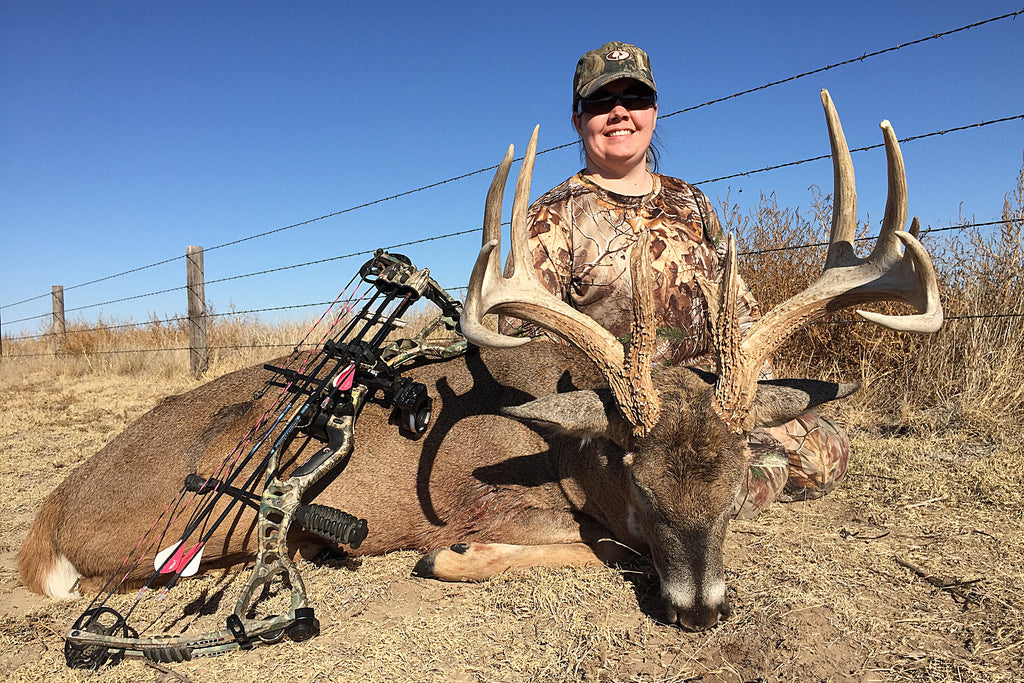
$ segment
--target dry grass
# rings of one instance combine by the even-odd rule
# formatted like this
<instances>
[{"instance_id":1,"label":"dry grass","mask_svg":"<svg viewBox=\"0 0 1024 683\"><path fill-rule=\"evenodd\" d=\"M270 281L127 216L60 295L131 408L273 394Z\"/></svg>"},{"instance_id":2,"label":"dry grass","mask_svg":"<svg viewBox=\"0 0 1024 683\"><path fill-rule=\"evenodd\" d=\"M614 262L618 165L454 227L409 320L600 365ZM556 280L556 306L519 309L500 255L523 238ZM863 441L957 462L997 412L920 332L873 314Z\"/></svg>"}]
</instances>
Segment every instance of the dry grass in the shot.
<instances>
[{"instance_id":1,"label":"dry grass","mask_svg":"<svg viewBox=\"0 0 1024 683\"><path fill-rule=\"evenodd\" d=\"M81 319L66 323L64 336L58 336L48 329L34 338L3 339L5 378L43 373L69 378L109 374L138 377L151 380L174 381L189 377L189 341L187 318L163 320L151 315L150 320L142 323L111 318L88 321ZM268 322L250 314L219 314L208 317L207 339L209 368L202 380L209 380L238 369L251 366L288 354L297 346L304 349L321 342L334 323L335 309L326 316L298 320ZM414 307L405 317L410 327L399 336L410 336L432 319L434 315Z\"/></svg>"},{"instance_id":2,"label":"dry grass","mask_svg":"<svg viewBox=\"0 0 1024 683\"><path fill-rule=\"evenodd\" d=\"M946 318L942 331L932 336L898 334L858 320L852 312L839 313L831 323L813 325L797 333L775 356L779 375L858 379L868 386L854 402L871 423L880 419L897 429L910 429L922 435L953 431L981 439L1009 438L1024 426L1024 304L1024 246L1021 239L1024 228L1024 168L1014 190L1006 199L1000 227L992 228L967 227L953 232L922 235L922 240L934 257ZM766 251L774 247L827 242L830 223L830 199L815 193L809 212L778 207L772 196L763 196L756 210L744 216L724 205L726 228L738 231L740 250L752 252L741 261L741 273L766 309L802 289L819 274L824 258L824 248ZM884 312L905 312L894 305L875 308ZM860 253L866 254L874 242L860 243ZM857 236L877 236L862 226ZM962 218L958 226L974 222Z\"/></svg>"},{"instance_id":3,"label":"dry grass","mask_svg":"<svg viewBox=\"0 0 1024 683\"><path fill-rule=\"evenodd\" d=\"M0 399L8 409L0 420L0 484L12 493L0 530L0 679L15 681L330 681L602 681L895 680L1014 681L1024 660L1024 604L1018 580L1024 572L1019 456L1015 444L975 445L958 438L885 435L853 430L854 452L849 480L829 496L815 502L771 506L758 520L733 523L726 541L727 579L735 616L713 631L693 635L658 623L647 615L655 599L657 576L643 559L621 568L538 570L504 575L480 584L445 584L409 576L418 554L405 551L358 562L303 563L301 570L322 628L319 636L300 645L286 641L248 652L168 666L172 676L131 661L90 676L64 667L63 636L84 605L48 603L19 589L11 561L41 500L67 473L167 392L186 388L191 379L163 386L122 375L61 379L42 373L0 383ZM167 609L178 631L219 628L248 572L236 570L185 582L164 603L145 602L143 609ZM946 582L981 580L941 590L896 561L896 557ZM114 597L114 607L124 607L134 596Z\"/></svg>"},{"instance_id":4,"label":"dry grass","mask_svg":"<svg viewBox=\"0 0 1024 683\"><path fill-rule=\"evenodd\" d=\"M161 320L152 315L149 321L142 323L111 318L88 321L81 319L68 322L63 338L48 330L34 339L4 340L5 373L31 373L45 371L64 377L83 377L95 374L110 374L144 377L155 380L173 380L187 375L189 367L189 339L186 318ZM207 334L210 368L207 379L288 353L298 340L303 338L314 320L267 323L254 316L240 315L217 315L209 318Z\"/></svg>"},{"instance_id":5,"label":"dry grass","mask_svg":"<svg viewBox=\"0 0 1024 683\"><path fill-rule=\"evenodd\" d=\"M0 526L0 679L15 681L547 681L1015 681L1024 669L1024 461L1019 446L1024 386L1022 357L1024 170L1008 200L1001 232L969 232L931 247L940 271L948 323L932 338L908 337L858 324L817 326L783 352L782 371L798 375L860 377L869 384L863 395L834 409L851 433L853 452L848 480L824 500L769 507L758 520L733 522L725 545L733 618L711 631L691 635L650 618L658 578L642 558L621 568L534 570L477 584L445 584L409 576L418 555L404 551L355 563L303 563L302 572L322 629L318 638L165 667L170 673L130 661L90 676L64 667L63 637L83 605L50 603L29 595L18 584L12 561L36 509L60 480L163 396L193 387L184 351L120 353L129 348L180 348L187 344L180 324L153 322L117 331L87 330L126 321L73 324L62 354L55 358L46 340L4 343L5 353L46 354L4 361L0 392L0 484L10 494ZM307 329L224 315L211 325L211 377L282 354ZM821 240L828 201L818 196L807 219L765 197L755 217L726 216L745 230L746 249ZM184 616L177 629L220 628L248 569L185 582L159 607ZM822 256L803 250L745 258L745 277L762 300L770 305L814 277Z\"/></svg>"}]
</instances>

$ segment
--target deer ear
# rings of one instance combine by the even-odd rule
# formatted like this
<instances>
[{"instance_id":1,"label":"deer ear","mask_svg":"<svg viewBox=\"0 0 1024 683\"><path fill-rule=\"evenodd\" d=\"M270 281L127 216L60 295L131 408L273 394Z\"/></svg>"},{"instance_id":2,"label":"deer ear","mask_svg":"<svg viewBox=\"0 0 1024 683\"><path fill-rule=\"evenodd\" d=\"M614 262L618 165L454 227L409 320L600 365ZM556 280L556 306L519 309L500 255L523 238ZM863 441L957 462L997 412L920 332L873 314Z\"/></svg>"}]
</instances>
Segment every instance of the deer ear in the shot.
<instances>
[{"instance_id":1,"label":"deer ear","mask_svg":"<svg viewBox=\"0 0 1024 683\"><path fill-rule=\"evenodd\" d=\"M748 430L758 427L767 427L776 426L794 419L808 410L823 403L849 396L860 388L860 383L835 383L812 380L797 379L759 380L756 395L744 427Z\"/></svg>"},{"instance_id":2,"label":"deer ear","mask_svg":"<svg viewBox=\"0 0 1024 683\"><path fill-rule=\"evenodd\" d=\"M518 406L506 407L501 410L502 414L530 425L547 428L583 439L602 437L613 438L620 430L616 427L622 420L609 390L579 390L549 395Z\"/></svg>"}]
</instances>

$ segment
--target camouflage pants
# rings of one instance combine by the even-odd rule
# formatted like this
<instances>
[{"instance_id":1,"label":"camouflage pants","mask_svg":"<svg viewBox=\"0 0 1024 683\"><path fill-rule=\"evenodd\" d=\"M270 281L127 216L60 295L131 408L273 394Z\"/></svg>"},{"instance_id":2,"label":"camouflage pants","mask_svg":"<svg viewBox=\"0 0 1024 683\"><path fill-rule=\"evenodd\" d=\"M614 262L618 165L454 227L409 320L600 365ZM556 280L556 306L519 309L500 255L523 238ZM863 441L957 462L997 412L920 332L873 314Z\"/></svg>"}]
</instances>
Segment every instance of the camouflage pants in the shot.
<instances>
[{"instance_id":1,"label":"camouflage pants","mask_svg":"<svg viewBox=\"0 0 1024 683\"><path fill-rule=\"evenodd\" d=\"M733 505L732 518L753 519L773 500L790 501L816 499L829 492L845 477L850 447L848 438L844 431L832 422L811 410L793 420L777 427L755 429L748 437L748 444L753 456L744 481Z\"/></svg>"}]
</instances>

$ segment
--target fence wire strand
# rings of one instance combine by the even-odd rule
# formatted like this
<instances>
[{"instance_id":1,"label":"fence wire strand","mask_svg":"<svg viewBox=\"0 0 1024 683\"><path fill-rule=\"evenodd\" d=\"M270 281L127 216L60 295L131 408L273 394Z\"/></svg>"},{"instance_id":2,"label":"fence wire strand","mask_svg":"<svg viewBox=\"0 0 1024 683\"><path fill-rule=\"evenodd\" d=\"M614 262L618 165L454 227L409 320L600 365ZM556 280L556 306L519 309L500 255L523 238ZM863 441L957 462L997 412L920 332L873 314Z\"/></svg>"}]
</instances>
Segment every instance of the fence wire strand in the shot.
<instances>
[{"instance_id":1,"label":"fence wire strand","mask_svg":"<svg viewBox=\"0 0 1024 683\"><path fill-rule=\"evenodd\" d=\"M949 133L963 131L1011 121L1024 119L1024 114L1019 114L980 122L898 139L898 143L902 144L932 137L945 135ZM698 185L715 183L724 180L740 177L745 177L761 173L832 158L830 153L804 159L769 166L759 169L736 173L724 176L697 181ZM884 147L884 143L849 149L850 153L867 151Z\"/></svg>"},{"instance_id":2,"label":"fence wire strand","mask_svg":"<svg viewBox=\"0 0 1024 683\"><path fill-rule=\"evenodd\" d=\"M665 119L726 101L850 64L863 62L868 59L1000 21L1012 19L1024 13L1023 9L993 17L896 45L830 64L822 67L758 86L662 115L658 119ZM366 202L324 215L223 243L206 249L208 251L224 248L293 229L461 180L496 169L498 164L490 166L398 193ZM185 258L181 255L63 288L65 292L173 262ZM828 157L809 159L704 181L706 183L763 172ZM47 297L49 293L45 293L0 306L1 310ZM544 154L577 145L575 141L540 150L537 154ZM937 135L960 129L951 129L944 132L937 132L929 135ZM27 318L8 323L21 322L34 318ZM1022 115L1003 120L1024 117Z\"/></svg>"},{"instance_id":3,"label":"fence wire strand","mask_svg":"<svg viewBox=\"0 0 1024 683\"><path fill-rule=\"evenodd\" d=\"M370 249L337 256L225 277L206 281L207 285L241 279L336 261L374 253L375 249ZM1024 113L1000 118L902 138L897 140L902 144L919 140L1016 120L1024 120ZM702 180L695 184L708 184L739 177L743 177L831 158L831 153L718 177ZM187 284L146 293L70 308L65 312L74 312L116 303L134 300L187 289ZM381 248L388 250L475 233L479 228L473 228L395 244ZM45 313L4 322L7 325L44 318L51 314ZM850 152L863 152L884 147L884 143L877 144L850 149ZM818 245L799 245L774 249L780 251ZM954 226L950 228L932 229L924 232L931 232L970 226ZM23 303L36 299L50 296L49 293L18 302ZM97 282L117 276L109 276L91 282ZM91 283L64 288L65 292L76 287ZM146 267L141 267L124 273L135 272ZM168 259L156 265L172 261L177 259ZM320 219L312 219L304 224ZM996 222L978 225L991 225ZM218 248L213 247L204 251Z\"/></svg>"},{"instance_id":4,"label":"fence wire strand","mask_svg":"<svg viewBox=\"0 0 1024 683\"><path fill-rule=\"evenodd\" d=\"M250 277L371 254L377 250L366 250L298 264L206 281L205 285ZM66 309L65 313L72 312L187 289L186 285L118 299ZM737 256L747 256L828 246L829 242L818 242L738 252ZM968 223L938 228L921 229L920 235L956 230L1001 225L1006 221L1001 219L992 221ZM385 251L426 242L474 233L479 230L475 228L383 247ZM181 320L186 318L179 316L161 320L91 328L79 332L99 331ZM216 314L208 314L209 317L280 310L315 306L320 304L312 303ZM7 322L8 325L20 322L49 318L53 313L44 313ZM54 333L44 333L40 335L29 335L20 337L8 338L10 342L49 336ZM875 240L877 236L855 238L854 242L863 242ZM465 289L465 287L456 287L452 290Z\"/></svg>"},{"instance_id":5,"label":"fence wire strand","mask_svg":"<svg viewBox=\"0 0 1024 683\"><path fill-rule=\"evenodd\" d=\"M946 31L925 36L916 40L868 53L785 78L709 101L660 116L659 119L664 119L736 98L840 67L899 50L941 38L997 21L1014 18L1024 13L1024 8L1017 11L977 22Z\"/></svg>"},{"instance_id":6,"label":"fence wire strand","mask_svg":"<svg viewBox=\"0 0 1024 683\"><path fill-rule=\"evenodd\" d=\"M181 347L156 347L146 348L102 350L85 352L79 354L71 353L65 355L69 356L114 355L132 353L150 353L190 351L190 346ZM275 348L288 348L292 349L303 346L294 344L230 344L232 345L207 346L207 351L234 351ZM967 315L944 316L944 324L952 322L978 320L1015 318L1024 319L1024 313L994 313ZM858 319L854 320L841 320L821 321L810 323L815 326L830 325L876 324L870 321ZM38 357L52 357L56 354L52 351L33 353L4 354L3 359L12 359Z\"/></svg>"},{"instance_id":7,"label":"fence wire strand","mask_svg":"<svg viewBox=\"0 0 1024 683\"><path fill-rule=\"evenodd\" d=\"M207 313L206 318L232 317L278 311L320 307L335 304L347 304L360 300L351 298L335 302L329 301L242 310L235 310L218 313ZM136 328L173 323L178 324L186 324L189 318L183 314L168 318L106 326L99 326L72 330L72 334L80 334ZM47 332L36 335L27 335L19 337L5 337L4 340L10 342L36 340L40 340L61 334L56 332ZM444 288L449 292L466 291L468 287L462 286Z\"/></svg>"},{"instance_id":8,"label":"fence wire strand","mask_svg":"<svg viewBox=\"0 0 1024 683\"><path fill-rule=\"evenodd\" d=\"M361 256L372 254L378 249L370 249L337 256L259 271L205 281L203 286L217 283L257 276ZM66 309L65 313L78 311L167 293L187 289L187 285L167 289ZM403 247L479 232L479 227L395 244L379 248L387 251ZM6 325L49 317L50 312L6 322Z\"/></svg>"}]
</instances>

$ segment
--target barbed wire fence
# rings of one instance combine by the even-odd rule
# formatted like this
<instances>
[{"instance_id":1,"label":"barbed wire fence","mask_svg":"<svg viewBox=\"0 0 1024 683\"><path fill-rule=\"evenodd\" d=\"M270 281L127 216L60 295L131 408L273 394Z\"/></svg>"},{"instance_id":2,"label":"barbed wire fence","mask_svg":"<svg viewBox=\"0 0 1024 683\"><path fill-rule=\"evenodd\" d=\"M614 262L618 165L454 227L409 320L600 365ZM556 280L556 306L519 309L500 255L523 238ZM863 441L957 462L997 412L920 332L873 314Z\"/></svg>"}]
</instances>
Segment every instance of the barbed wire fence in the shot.
<instances>
[{"instance_id":1,"label":"barbed wire fence","mask_svg":"<svg viewBox=\"0 0 1024 683\"><path fill-rule=\"evenodd\" d=\"M661 115L658 119L666 119L844 66L852 64L1000 21L1013 19L1024 13L1022 9L837 62ZM189 289L187 284L70 308L63 309L63 292L104 282L184 259L183 254L65 287L54 287L52 291L0 306L0 311L46 298L55 299L60 289L62 315ZM489 172L497 168L496 164L419 187L358 204L320 216L243 237L205 248L207 252L226 248L298 228ZM364 250L346 254L209 280L204 284L213 284L243 279L370 255L376 250ZM901 144L1024 119L1022 113L901 138ZM698 185L770 172L830 158L830 155L819 155L697 181ZM180 324L188 319L182 315L164 319L76 329L76 333L112 331L165 324ZM247 315L327 306L333 302L311 302L302 304L205 314L210 318ZM475 227L381 247L385 251L477 233L479 229ZM1001 225L1003 219L983 222L965 222L947 227L922 230L922 234ZM827 246L828 243L808 243L741 252L743 256ZM189 347L105 350L91 353L104 354L188 351ZM2 336L4 342L41 340L62 334L56 330L34 335ZM208 346L209 350L235 349L284 348L294 346L283 344ZM0 322L0 327L56 316L56 306L53 313L44 313ZM946 316L947 321L986 318L1021 317L1020 314ZM0 345L0 355L7 359L54 355L53 352L5 354ZM539 150L537 154L546 154L577 145L575 141ZM851 153L864 152L883 147L882 143L851 149ZM448 291L465 291L464 286L451 286ZM837 324L847 324L852 321L837 321Z\"/></svg>"}]
</instances>

